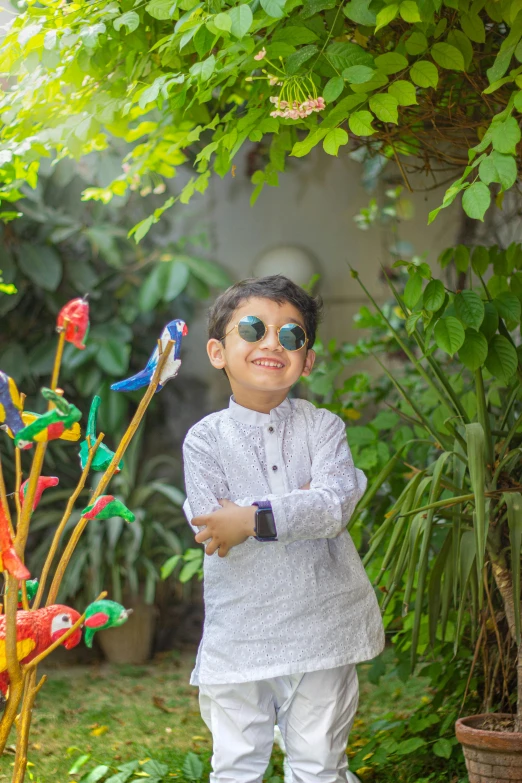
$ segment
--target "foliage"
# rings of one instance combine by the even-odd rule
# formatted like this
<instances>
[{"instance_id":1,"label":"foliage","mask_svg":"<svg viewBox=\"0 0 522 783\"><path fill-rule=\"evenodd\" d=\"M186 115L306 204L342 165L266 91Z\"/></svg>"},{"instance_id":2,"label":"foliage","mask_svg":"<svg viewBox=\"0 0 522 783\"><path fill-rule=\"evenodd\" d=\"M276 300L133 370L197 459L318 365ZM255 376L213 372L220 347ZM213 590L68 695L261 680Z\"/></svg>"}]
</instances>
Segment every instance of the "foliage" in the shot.
<instances>
[{"instance_id":1,"label":"foliage","mask_svg":"<svg viewBox=\"0 0 522 783\"><path fill-rule=\"evenodd\" d=\"M12 85L0 97L2 151L0 161L4 220L17 216L10 205L19 199L23 183L35 188L42 157L77 158L106 148L112 136L125 143L121 168L102 186L85 187L83 198L108 202L135 187L148 194L188 161L195 174L134 228L138 242L175 202L187 203L195 193L205 191L212 170L225 177L243 143L265 141L268 150L265 168L253 173L254 200L265 185L276 186L288 156L303 157L321 142L327 154L336 155L350 140L367 147L370 154L396 159L407 182L406 165L419 158L422 169L430 169L433 158L457 169L459 176L445 193L441 208L463 193L462 207L469 216L482 220L494 193L498 204L517 179L520 130L517 117L522 107L522 25L518 0L348 0L252 0L248 3L223 0L159 0L98 2L50 0L43 5L30 0L25 11L14 19L3 44L0 71L12 76Z\"/></svg>"},{"instance_id":2,"label":"foliage","mask_svg":"<svg viewBox=\"0 0 522 783\"><path fill-rule=\"evenodd\" d=\"M76 775L84 771L78 783L140 783L145 776L150 783L166 783L171 777L168 766L153 759L135 760L120 765L108 764L97 765L93 768L85 772L84 770L90 759L90 754L82 754L75 761L69 771L69 775ZM182 767L182 780L197 783L203 779L204 765L198 755L188 752L185 757Z\"/></svg>"},{"instance_id":3,"label":"foliage","mask_svg":"<svg viewBox=\"0 0 522 783\"><path fill-rule=\"evenodd\" d=\"M81 167L65 159L39 180L38 187L20 205L22 218L4 227L0 245L0 264L8 281L16 285L18 292L11 296L0 296L0 317L9 316L9 329L0 335L0 363L3 370L25 386L29 404L51 370L54 347L54 321L61 306L72 297L88 293L95 306L91 307L91 327L85 351L75 351L70 344L65 349L62 381L67 396L84 401L84 409L95 392L102 397L98 429L112 432L121 428L129 406L127 395L109 394L110 378L121 377L132 367L132 371L143 368L151 349L151 339L158 335L165 321L175 316L190 322L196 302L210 296L210 287L223 287L231 282L225 272L198 253L206 250L203 236L180 236L179 226L171 226L171 235L180 237L174 241L147 242L138 250L126 238L126 231L143 212L143 204L132 192L119 207L80 203L78 197L88 177L102 178L115 162L113 148L109 155L93 156Z\"/></svg>"}]
</instances>

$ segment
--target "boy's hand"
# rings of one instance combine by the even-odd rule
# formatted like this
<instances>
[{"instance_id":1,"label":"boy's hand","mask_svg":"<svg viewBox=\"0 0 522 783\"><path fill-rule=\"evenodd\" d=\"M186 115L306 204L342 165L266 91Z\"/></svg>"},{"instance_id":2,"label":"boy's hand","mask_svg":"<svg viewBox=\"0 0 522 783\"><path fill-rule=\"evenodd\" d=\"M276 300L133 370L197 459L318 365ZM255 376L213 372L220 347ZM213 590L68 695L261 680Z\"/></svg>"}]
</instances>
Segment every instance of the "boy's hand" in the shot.
<instances>
[{"instance_id":1,"label":"boy's hand","mask_svg":"<svg viewBox=\"0 0 522 783\"><path fill-rule=\"evenodd\" d=\"M223 499L218 501L223 508L214 512L194 518L191 524L203 528L195 537L195 542L202 543L210 541L206 546L205 551L207 555L213 555L217 550L220 557L224 557L231 548L242 543L255 534L254 527L256 506L242 507L227 500Z\"/></svg>"}]
</instances>

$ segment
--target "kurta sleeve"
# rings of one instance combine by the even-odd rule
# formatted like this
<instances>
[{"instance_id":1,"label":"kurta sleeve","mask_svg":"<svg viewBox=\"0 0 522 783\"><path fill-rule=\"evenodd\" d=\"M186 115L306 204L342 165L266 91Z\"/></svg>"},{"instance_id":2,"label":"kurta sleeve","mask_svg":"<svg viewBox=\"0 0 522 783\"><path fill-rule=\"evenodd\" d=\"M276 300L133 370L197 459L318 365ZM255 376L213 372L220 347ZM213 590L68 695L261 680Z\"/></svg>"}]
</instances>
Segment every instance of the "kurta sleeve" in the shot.
<instances>
[{"instance_id":1,"label":"kurta sleeve","mask_svg":"<svg viewBox=\"0 0 522 783\"><path fill-rule=\"evenodd\" d=\"M364 493L367 485L367 479L362 470L355 468L352 456L347 442L345 426L342 420L334 414L324 409L319 412L314 424L313 440L314 445L311 469L310 489L306 491L296 490L284 495L271 498L273 512L279 541L286 544L300 540L337 537L346 526L358 501Z\"/></svg>"}]
</instances>

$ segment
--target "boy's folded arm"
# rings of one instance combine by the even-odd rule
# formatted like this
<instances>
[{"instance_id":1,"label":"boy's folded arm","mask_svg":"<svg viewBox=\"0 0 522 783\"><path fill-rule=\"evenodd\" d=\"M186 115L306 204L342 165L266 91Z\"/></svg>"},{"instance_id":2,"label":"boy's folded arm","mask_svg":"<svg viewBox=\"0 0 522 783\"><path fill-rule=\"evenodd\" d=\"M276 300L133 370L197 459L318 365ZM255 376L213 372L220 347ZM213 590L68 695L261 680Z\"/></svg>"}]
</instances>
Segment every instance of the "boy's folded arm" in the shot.
<instances>
[{"instance_id":1,"label":"boy's folded arm","mask_svg":"<svg viewBox=\"0 0 522 783\"><path fill-rule=\"evenodd\" d=\"M362 470L355 468L346 437L345 425L340 418L325 410L316 437L316 443L311 468L310 490L297 489L282 495L268 495L262 497L233 500L237 505L246 506L257 500L271 500L279 542L287 544L299 540L326 538L333 538L340 534L347 524L359 500L366 490L367 478Z\"/></svg>"}]
</instances>

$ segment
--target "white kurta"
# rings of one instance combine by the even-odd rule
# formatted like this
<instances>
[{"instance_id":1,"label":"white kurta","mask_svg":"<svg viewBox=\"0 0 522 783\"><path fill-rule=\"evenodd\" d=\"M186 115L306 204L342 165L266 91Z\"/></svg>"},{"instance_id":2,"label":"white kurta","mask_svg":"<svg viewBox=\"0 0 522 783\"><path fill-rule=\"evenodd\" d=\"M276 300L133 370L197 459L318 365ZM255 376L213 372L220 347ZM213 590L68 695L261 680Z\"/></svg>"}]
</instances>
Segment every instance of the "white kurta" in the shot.
<instances>
[{"instance_id":1,"label":"white kurta","mask_svg":"<svg viewBox=\"0 0 522 783\"><path fill-rule=\"evenodd\" d=\"M230 550L226 557L204 557L205 620L203 633L191 684L220 684L246 682L337 667L370 659L380 653L384 645L384 632L378 603L346 526L368 483L363 472L355 468L341 418L304 400L287 399L267 415L242 407L231 400L229 408L206 417L189 430L183 446L187 500L184 508L188 519L220 508L218 499L225 498L245 507L257 500L271 500L278 537L278 542L259 542L252 538ZM299 489L310 481L310 490Z\"/></svg>"}]
</instances>

